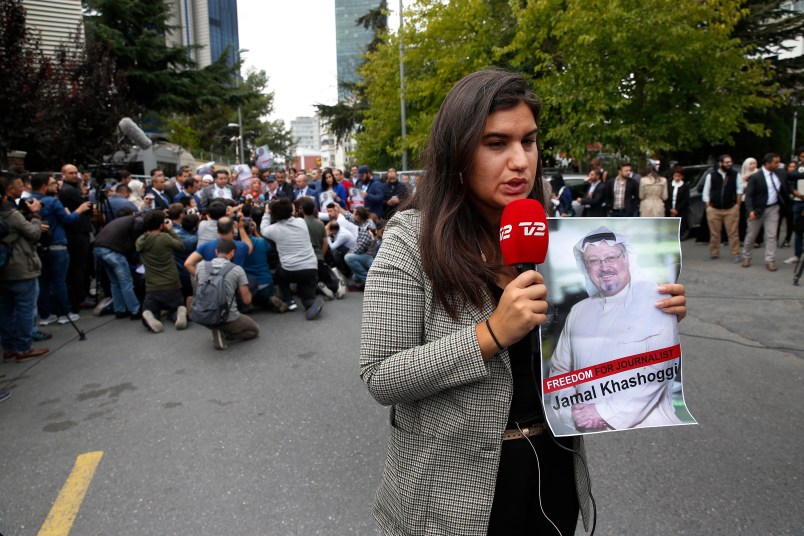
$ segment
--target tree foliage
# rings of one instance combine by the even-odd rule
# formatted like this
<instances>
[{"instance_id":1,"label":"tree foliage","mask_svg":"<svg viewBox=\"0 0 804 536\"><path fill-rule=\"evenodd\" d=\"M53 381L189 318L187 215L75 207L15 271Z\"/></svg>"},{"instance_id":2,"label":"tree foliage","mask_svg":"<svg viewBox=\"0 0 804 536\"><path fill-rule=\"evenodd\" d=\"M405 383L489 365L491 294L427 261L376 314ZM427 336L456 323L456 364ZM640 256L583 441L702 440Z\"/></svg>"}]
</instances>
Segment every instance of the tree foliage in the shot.
<instances>
[{"instance_id":1,"label":"tree foliage","mask_svg":"<svg viewBox=\"0 0 804 536\"><path fill-rule=\"evenodd\" d=\"M26 165L33 169L58 169L65 161L83 164L97 162L114 147L116 123L125 112L125 104L122 95L125 84L108 50L100 43L89 43L85 46L61 47L51 56L44 55L38 38L25 23L25 11L20 0L0 0L2 8L0 24L0 76L5 81L0 88L0 155L4 156L9 149L27 151Z\"/></svg>"},{"instance_id":2,"label":"tree foliage","mask_svg":"<svg viewBox=\"0 0 804 536\"><path fill-rule=\"evenodd\" d=\"M117 68L125 76L126 86L125 99L143 111L162 113L194 113L200 106L213 106L223 103L235 103L243 98L236 83L237 67L228 65L227 54L223 54L212 64L202 69L196 69L196 64L190 57L187 47L167 44L165 37L167 33L176 29L168 25L169 3L163 0L86 0L89 15L86 19L87 40L101 42L112 52Z\"/></svg>"},{"instance_id":3,"label":"tree foliage","mask_svg":"<svg viewBox=\"0 0 804 536\"><path fill-rule=\"evenodd\" d=\"M293 140L281 120L271 121L264 119L273 112L274 93L268 91L268 77L264 71L249 70L239 90L243 98L240 108L242 114L244 143L247 154L256 147L267 145L276 154L285 155ZM188 144L187 147L219 154L234 155L237 141L232 139L239 135L238 129L227 125L238 123L238 108L236 104L220 103L216 105L205 105L193 115L174 119L171 123L171 136L182 135Z\"/></svg>"},{"instance_id":4,"label":"tree foliage","mask_svg":"<svg viewBox=\"0 0 804 536\"><path fill-rule=\"evenodd\" d=\"M511 67L528 75L545 106L540 126L542 143L581 156L588 145L598 142L632 157L650 151L685 149L730 140L740 129L764 134L764 124L750 121L750 110L763 110L776 104L772 65L734 35L740 22L751 12L742 8L742 0L573 0L523 0L515 1L453 0L447 3L436 0L419 0L406 10L406 23L400 34L405 45L407 124L407 147L401 147L398 35L387 35L361 69L368 105L358 137L359 160L374 163L397 159L405 148L416 156L424 146L431 122L450 87L464 75L487 66Z\"/></svg>"}]
</instances>

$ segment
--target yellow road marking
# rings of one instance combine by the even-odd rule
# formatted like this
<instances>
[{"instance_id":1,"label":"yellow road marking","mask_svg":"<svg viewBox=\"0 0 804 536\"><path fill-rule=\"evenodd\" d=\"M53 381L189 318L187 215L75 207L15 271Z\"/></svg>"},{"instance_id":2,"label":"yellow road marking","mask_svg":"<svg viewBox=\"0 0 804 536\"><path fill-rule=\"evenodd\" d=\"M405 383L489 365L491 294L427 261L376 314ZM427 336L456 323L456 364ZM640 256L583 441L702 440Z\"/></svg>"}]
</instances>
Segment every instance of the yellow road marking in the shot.
<instances>
[{"instance_id":1,"label":"yellow road marking","mask_svg":"<svg viewBox=\"0 0 804 536\"><path fill-rule=\"evenodd\" d=\"M50 511L48 516L40 530L37 536L68 536L97 467L103 455L102 451L84 453L78 457L72 470Z\"/></svg>"}]
</instances>

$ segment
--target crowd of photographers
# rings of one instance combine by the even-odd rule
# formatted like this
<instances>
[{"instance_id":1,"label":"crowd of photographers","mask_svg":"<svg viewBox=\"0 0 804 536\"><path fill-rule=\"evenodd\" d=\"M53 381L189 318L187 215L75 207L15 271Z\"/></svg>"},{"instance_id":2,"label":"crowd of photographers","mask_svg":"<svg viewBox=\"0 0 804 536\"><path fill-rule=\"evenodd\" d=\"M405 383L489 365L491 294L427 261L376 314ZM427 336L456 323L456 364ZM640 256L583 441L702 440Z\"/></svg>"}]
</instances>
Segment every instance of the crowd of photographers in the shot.
<instances>
[{"instance_id":1,"label":"crowd of photographers","mask_svg":"<svg viewBox=\"0 0 804 536\"><path fill-rule=\"evenodd\" d=\"M380 178L364 165L345 172L330 169L261 171L258 167L236 166L231 170L203 166L194 171L185 165L169 180L161 169L153 169L146 181L135 180L127 170L117 171L113 178L96 177L67 163L58 174L11 170L0 177L0 330L4 362L20 362L45 355L49 349L32 345L52 337L40 327L80 322L82 311L140 321L149 331L161 332L166 318L178 329L186 328L191 313L197 274L233 264L230 286L236 300L236 311L227 318L231 329L213 329L213 343L218 350L226 347L226 338L252 338L260 329L245 313L255 308L285 312L297 309L297 297L309 321L319 316L325 300L341 299L350 291L360 291L381 241L383 225L414 187L399 179L392 168Z\"/></svg>"}]
</instances>

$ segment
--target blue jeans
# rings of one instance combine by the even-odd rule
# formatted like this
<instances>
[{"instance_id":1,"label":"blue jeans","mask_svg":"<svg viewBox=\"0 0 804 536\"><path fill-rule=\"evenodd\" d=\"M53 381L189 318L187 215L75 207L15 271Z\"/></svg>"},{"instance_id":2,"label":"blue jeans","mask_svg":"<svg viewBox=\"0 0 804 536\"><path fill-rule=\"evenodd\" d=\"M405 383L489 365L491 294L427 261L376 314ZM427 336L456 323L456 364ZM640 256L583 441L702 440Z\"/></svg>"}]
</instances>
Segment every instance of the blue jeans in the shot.
<instances>
[{"instance_id":1,"label":"blue jeans","mask_svg":"<svg viewBox=\"0 0 804 536\"><path fill-rule=\"evenodd\" d=\"M34 307L37 297L38 282L36 278L21 280L0 282L0 338L4 351L16 351L22 353L28 351L32 344L32 336Z\"/></svg>"},{"instance_id":2,"label":"blue jeans","mask_svg":"<svg viewBox=\"0 0 804 536\"><path fill-rule=\"evenodd\" d=\"M373 257L368 254L347 253L344 259L346 263L352 271L352 278L359 283L363 283L365 282L368 270L373 262Z\"/></svg>"},{"instance_id":3,"label":"blue jeans","mask_svg":"<svg viewBox=\"0 0 804 536\"><path fill-rule=\"evenodd\" d=\"M66 249L51 249L43 260L42 272L39 279L40 287L40 293L38 301L38 307L41 318L46 318L54 313L58 316L66 316L69 312L69 304L67 284L67 273L69 265L69 255Z\"/></svg>"},{"instance_id":4,"label":"blue jeans","mask_svg":"<svg viewBox=\"0 0 804 536\"><path fill-rule=\"evenodd\" d=\"M124 255L105 247L95 247L94 254L96 258L103 265L110 280L112 297L114 309L115 313L122 313L129 312L136 315L140 310L140 304L134 291L133 279L128 261Z\"/></svg>"}]
</instances>

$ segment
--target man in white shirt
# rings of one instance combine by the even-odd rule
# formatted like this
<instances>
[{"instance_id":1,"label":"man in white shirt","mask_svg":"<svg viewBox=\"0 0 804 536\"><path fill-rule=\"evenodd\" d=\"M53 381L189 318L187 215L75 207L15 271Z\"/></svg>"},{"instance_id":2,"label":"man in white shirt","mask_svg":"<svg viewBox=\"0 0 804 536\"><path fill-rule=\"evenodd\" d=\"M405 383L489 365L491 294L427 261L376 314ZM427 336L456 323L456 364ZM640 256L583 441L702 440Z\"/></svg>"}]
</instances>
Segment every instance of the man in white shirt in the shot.
<instances>
[{"instance_id":1,"label":"man in white shirt","mask_svg":"<svg viewBox=\"0 0 804 536\"><path fill-rule=\"evenodd\" d=\"M772 272L778 271L775 262L777 246L777 234L780 215L789 197L789 191L787 187L787 172L779 167L780 161L779 154L769 153L763 157L763 166L749 177L745 190L745 202L748 215L748 225L742 253L743 257L742 266L746 268L750 267L753 246L760 229L764 226L765 253L764 258L768 270Z\"/></svg>"}]
</instances>

